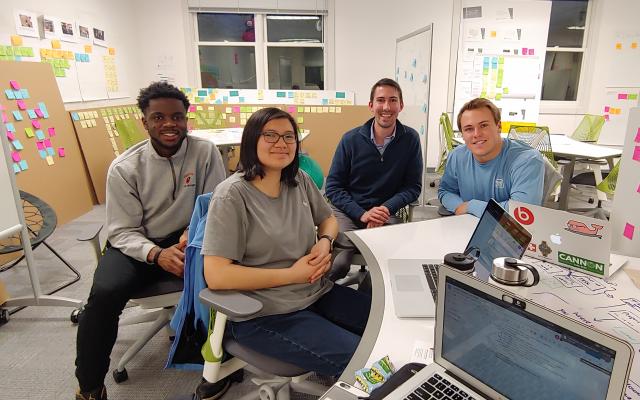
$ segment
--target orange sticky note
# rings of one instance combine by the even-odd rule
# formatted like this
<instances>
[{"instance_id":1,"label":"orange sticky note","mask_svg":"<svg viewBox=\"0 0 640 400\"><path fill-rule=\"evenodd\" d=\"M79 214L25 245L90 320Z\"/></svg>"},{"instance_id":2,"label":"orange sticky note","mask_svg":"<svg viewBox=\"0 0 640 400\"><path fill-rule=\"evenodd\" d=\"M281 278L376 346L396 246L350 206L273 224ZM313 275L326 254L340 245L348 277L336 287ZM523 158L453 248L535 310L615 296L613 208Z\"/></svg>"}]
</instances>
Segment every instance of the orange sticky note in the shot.
<instances>
[{"instance_id":1,"label":"orange sticky note","mask_svg":"<svg viewBox=\"0 0 640 400\"><path fill-rule=\"evenodd\" d=\"M92 53L92 46L90 45L85 45L84 48L85 53Z\"/></svg>"},{"instance_id":2,"label":"orange sticky note","mask_svg":"<svg viewBox=\"0 0 640 400\"><path fill-rule=\"evenodd\" d=\"M497 36L497 32L495 31L491 31L490 34L491 37L494 38Z\"/></svg>"},{"instance_id":3,"label":"orange sticky note","mask_svg":"<svg viewBox=\"0 0 640 400\"><path fill-rule=\"evenodd\" d=\"M61 47L60 40L56 39L52 39L51 41L51 45L53 49L60 49Z\"/></svg>"},{"instance_id":4,"label":"orange sticky note","mask_svg":"<svg viewBox=\"0 0 640 400\"><path fill-rule=\"evenodd\" d=\"M618 42L619 43L616 43L615 47L617 50L621 50L622 48L622 44Z\"/></svg>"},{"instance_id":5,"label":"orange sticky note","mask_svg":"<svg viewBox=\"0 0 640 400\"><path fill-rule=\"evenodd\" d=\"M16 35L12 35L11 38L11 42L12 46L22 46L23 42L23 40L21 36Z\"/></svg>"},{"instance_id":6,"label":"orange sticky note","mask_svg":"<svg viewBox=\"0 0 640 400\"><path fill-rule=\"evenodd\" d=\"M115 55L115 48L110 47L109 49L108 47L108 51L109 55Z\"/></svg>"},{"instance_id":7,"label":"orange sticky note","mask_svg":"<svg viewBox=\"0 0 640 400\"><path fill-rule=\"evenodd\" d=\"M637 49L638 47L638 43L636 42L632 42L631 44L631 48L633 49Z\"/></svg>"}]
</instances>

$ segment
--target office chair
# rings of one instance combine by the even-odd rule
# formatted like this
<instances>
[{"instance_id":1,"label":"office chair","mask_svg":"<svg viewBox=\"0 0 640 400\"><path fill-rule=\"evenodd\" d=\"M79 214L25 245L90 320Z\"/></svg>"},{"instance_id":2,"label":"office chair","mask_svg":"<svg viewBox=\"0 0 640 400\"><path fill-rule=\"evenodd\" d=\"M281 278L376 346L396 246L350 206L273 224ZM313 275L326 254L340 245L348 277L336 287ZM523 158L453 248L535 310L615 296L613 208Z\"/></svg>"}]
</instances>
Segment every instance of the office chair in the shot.
<instances>
[{"instance_id":1,"label":"office chair","mask_svg":"<svg viewBox=\"0 0 640 400\"><path fill-rule=\"evenodd\" d=\"M448 114L445 112L441 114L439 127L440 127L439 143L440 147L440 159L439 164L435 172L441 176L444 172L448 155L454 149L453 132L452 125ZM437 179L430 182L430 187L435 187L438 179ZM429 200L426 204L430 204Z\"/></svg>"},{"instance_id":2,"label":"office chair","mask_svg":"<svg viewBox=\"0 0 640 400\"><path fill-rule=\"evenodd\" d=\"M604 116L599 115L585 114L583 118L570 137L575 140L586 142L595 143L598 141L602 128L605 122ZM607 165L605 161L597 161L591 160L587 162L586 160L576 160L576 167L574 171L574 177L584 174L593 175L596 187L602 180L602 176L601 169L603 165ZM582 193L575 185L581 183L581 179L577 178L576 180L572 179L572 188ZM597 198L599 202L606 200L606 194L598 191ZM594 199L590 197L586 197L589 203L593 203Z\"/></svg>"},{"instance_id":3,"label":"office chair","mask_svg":"<svg viewBox=\"0 0 640 400\"><path fill-rule=\"evenodd\" d=\"M147 328L125 352L118 362L117 366L112 373L115 383L121 383L128 380L127 363L164 327L168 327L183 290L183 279L176 276L163 276L163 278L134 292L126 308L137 306L142 310L149 310L148 312L140 313L120 319L119 327L148 322L153 322ZM99 233L102 228L101 226L96 233L89 237L77 240L90 242L98 260L104 251L100 244ZM78 308L72 316L76 323L82 310Z\"/></svg>"},{"instance_id":4,"label":"office chair","mask_svg":"<svg viewBox=\"0 0 640 400\"><path fill-rule=\"evenodd\" d=\"M311 178L314 183L315 183L319 190L322 190L324 182L323 172L319 164L307 154L299 153L299 168L307 173Z\"/></svg>"},{"instance_id":5,"label":"office chair","mask_svg":"<svg viewBox=\"0 0 640 400\"><path fill-rule=\"evenodd\" d=\"M609 196L613 196L615 191L618 177L621 159L618 160L618 161L604 179L595 186L597 190ZM595 208L585 208L571 209L568 211L579 213L600 219L610 219L610 212L602 208L602 200L599 199Z\"/></svg>"}]
</instances>

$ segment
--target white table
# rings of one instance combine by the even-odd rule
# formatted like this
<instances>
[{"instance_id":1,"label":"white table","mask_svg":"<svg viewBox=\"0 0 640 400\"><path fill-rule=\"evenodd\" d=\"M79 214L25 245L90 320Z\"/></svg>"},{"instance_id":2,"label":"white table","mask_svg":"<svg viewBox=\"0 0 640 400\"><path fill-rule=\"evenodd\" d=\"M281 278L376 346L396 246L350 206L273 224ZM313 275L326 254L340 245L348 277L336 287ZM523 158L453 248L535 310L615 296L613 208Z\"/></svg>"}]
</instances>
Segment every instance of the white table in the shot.
<instances>
[{"instance_id":1,"label":"white table","mask_svg":"<svg viewBox=\"0 0 640 400\"><path fill-rule=\"evenodd\" d=\"M354 382L354 371L370 365L387 354L398 368L410 361L416 339L433 345L434 319L400 319L395 316L390 288L388 269L388 260L393 258L416 259L442 258L448 252L463 251L479 219L470 215L461 215L425 221L350 232L346 234L355 244L362 253L368 265L372 280L372 305L368 323L359 346L340 379L349 382ZM568 316L624 338L633 345L637 356L640 349L640 323L635 324L625 316L640 316L640 291L633 284L624 269L639 269L638 259L626 265L607 281L548 264L535 261L542 281L532 288L508 288L524 298L528 298L557 311L565 312ZM631 373L627 393L630 399L640 399L640 361L636 356Z\"/></svg>"},{"instance_id":2,"label":"white table","mask_svg":"<svg viewBox=\"0 0 640 400\"><path fill-rule=\"evenodd\" d=\"M562 168L563 177L559 197L559 208L566 211L568 207L568 195L575 166L576 160L595 161L606 160L612 170L614 163L614 159L622 156L622 150L603 146L591 143L577 141L561 134L551 134L550 139L551 145L554 155L569 160ZM455 137L454 141L459 144L464 144L462 137ZM506 138L506 133L501 135Z\"/></svg>"}]
</instances>

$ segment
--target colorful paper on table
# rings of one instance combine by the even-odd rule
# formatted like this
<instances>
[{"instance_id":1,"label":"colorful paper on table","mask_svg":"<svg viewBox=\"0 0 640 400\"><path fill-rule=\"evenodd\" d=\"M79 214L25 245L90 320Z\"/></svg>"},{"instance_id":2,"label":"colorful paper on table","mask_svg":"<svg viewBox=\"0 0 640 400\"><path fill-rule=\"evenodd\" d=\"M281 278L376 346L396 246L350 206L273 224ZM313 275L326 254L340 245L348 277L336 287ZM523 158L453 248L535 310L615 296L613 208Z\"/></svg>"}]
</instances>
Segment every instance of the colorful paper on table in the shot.
<instances>
[{"instance_id":1,"label":"colorful paper on table","mask_svg":"<svg viewBox=\"0 0 640 400\"><path fill-rule=\"evenodd\" d=\"M45 159L47 156L46 150L42 149L40 151L39 149L39 154L41 158L41 159Z\"/></svg>"},{"instance_id":2,"label":"colorful paper on table","mask_svg":"<svg viewBox=\"0 0 640 400\"><path fill-rule=\"evenodd\" d=\"M19 163L21 170L24 171L28 169L28 164L26 160L21 160Z\"/></svg>"},{"instance_id":3,"label":"colorful paper on table","mask_svg":"<svg viewBox=\"0 0 640 400\"><path fill-rule=\"evenodd\" d=\"M56 136L56 132L54 127L50 127L49 129L48 127L48 131L49 137L53 137Z\"/></svg>"},{"instance_id":4,"label":"colorful paper on table","mask_svg":"<svg viewBox=\"0 0 640 400\"><path fill-rule=\"evenodd\" d=\"M635 228L634 226L628 223L626 223L623 234L625 237L631 240L633 240L633 239Z\"/></svg>"},{"instance_id":5,"label":"colorful paper on table","mask_svg":"<svg viewBox=\"0 0 640 400\"><path fill-rule=\"evenodd\" d=\"M65 149L63 147L59 147L58 150L58 156L61 157L65 157Z\"/></svg>"},{"instance_id":6,"label":"colorful paper on table","mask_svg":"<svg viewBox=\"0 0 640 400\"><path fill-rule=\"evenodd\" d=\"M7 131L14 132L15 132L15 129L13 123L6 123L5 126Z\"/></svg>"},{"instance_id":7,"label":"colorful paper on table","mask_svg":"<svg viewBox=\"0 0 640 400\"><path fill-rule=\"evenodd\" d=\"M34 111L37 116L37 117L42 118L44 117L44 115L40 109L38 108L37 107Z\"/></svg>"},{"instance_id":8,"label":"colorful paper on table","mask_svg":"<svg viewBox=\"0 0 640 400\"><path fill-rule=\"evenodd\" d=\"M32 128L31 127L27 127L26 129L25 127L25 135L29 138L35 137L34 136L34 132Z\"/></svg>"},{"instance_id":9,"label":"colorful paper on table","mask_svg":"<svg viewBox=\"0 0 640 400\"><path fill-rule=\"evenodd\" d=\"M34 110L33 109L29 109L28 108L27 113L30 119L36 119L38 118Z\"/></svg>"},{"instance_id":10,"label":"colorful paper on table","mask_svg":"<svg viewBox=\"0 0 640 400\"><path fill-rule=\"evenodd\" d=\"M32 126L37 129L40 129L41 127L41 123L37 120L32 120L31 123L32 121Z\"/></svg>"},{"instance_id":11,"label":"colorful paper on table","mask_svg":"<svg viewBox=\"0 0 640 400\"><path fill-rule=\"evenodd\" d=\"M49 116L47 108L44 102L39 102L38 104L38 108L42 111L44 118L49 118Z\"/></svg>"},{"instance_id":12,"label":"colorful paper on table","mask_svg":"<svg viewBox=\"0 0 640 400\"><path fill-rule=\"evenodd\" d=\"M20 155L18 151L12 151L11 153L13 161L15 162L19 162L21 159Z\"/></svg>"},{"instance_id":13,"label":"colorful paper on table","mask_svg":"<svg viewBox=\"0 0 640 400\"><path fill-rule=\"evenodd\" d=\"M19 110L14 110L13 113L13 115L16 121L22 121L23 119L22 115Z\"/></svg>"},{"instance_id":14,"label":"colorful paper on table","mask_svg":"<svg viewBox=\"0 0 640 400\"><path fill-rule=\"evenodd\" d=\"M13 132L8 131L6 132L7 138L11 141L15 140L15 134Z\"/></svg>"},{"instance_id":15,"label":"colorful paper on table","mask_svg":"<svg viewBox=\"0 0 640 400\"><path fill-rule=\"evenodd\" d=\"M23 150L24 147L18 139L16 139L12 141L12 144L16 150Z\"/></svg>"},{"instance_id":16,"label":"colorful paper on table","mask_svg":"<svg viewBox=\"0 0 640 400\"><path fill-rule=\"evenodd\" d=\"M39 129L35 132L37 139L41 141L45 139L45 136L42 130Z\"/></svg>"},{"instance_id":17,"label":"colorful paper on table","mask_svg":"<svg viewBox=\"0 0 640 400\"><path fill-rule=\"evenodd\" d=\"M20 86L18 82L14 80L10 80L9 82L12 89L15 90L20 90Z\"/></svg>"},{"instance_id":18,"label":"colorful paper on table","mask_svg":"<svg viewBox=\"0 0 640 400\"><path fill-rule=\"evenodd\" d=\"M49 147L46 149L49 156L54 156L55 154L55 152L53 148Z\"/></svg>"},{"instance_id":19,"label":"colorful paper on table","mask_svg":"<svg viewBox=\"0 0 640 400\"><path fill-rule=\"evenodd\" d=\"M7 98L7 99L12 100L16 99L15 98L14 93L11 89L5 89L5 94Z\"/></svg>"},{"instance_id":20,"label":"colorful paper on table","mask_svg":"<svg viewBox=\"0 0 640 400\"><path fill-rule=\"evenodd\" d=\"M49 155L45 157L47 164L50 166L55 164L52 156Z\"/></svg>"}]
</instances>

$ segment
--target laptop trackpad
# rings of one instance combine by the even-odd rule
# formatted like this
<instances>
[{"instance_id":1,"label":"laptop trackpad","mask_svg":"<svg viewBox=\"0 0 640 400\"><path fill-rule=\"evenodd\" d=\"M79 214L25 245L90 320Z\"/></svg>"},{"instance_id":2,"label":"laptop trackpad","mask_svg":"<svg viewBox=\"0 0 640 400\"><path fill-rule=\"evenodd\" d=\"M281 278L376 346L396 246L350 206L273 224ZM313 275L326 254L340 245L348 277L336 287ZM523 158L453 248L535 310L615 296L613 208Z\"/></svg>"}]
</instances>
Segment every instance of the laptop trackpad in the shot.
<instances>
[{"instance_id":1,"label":"laptop trackpad","mask_svg":"<svg viewBox=\"0 0 640 400\"><path fill-rule=\"evenodd\" d=\"M411 275L397 275L395 278L396 287L399 292L423 292L424 288L420 279L418 275L413 274Z\"/></svg>"}]
</instances>

